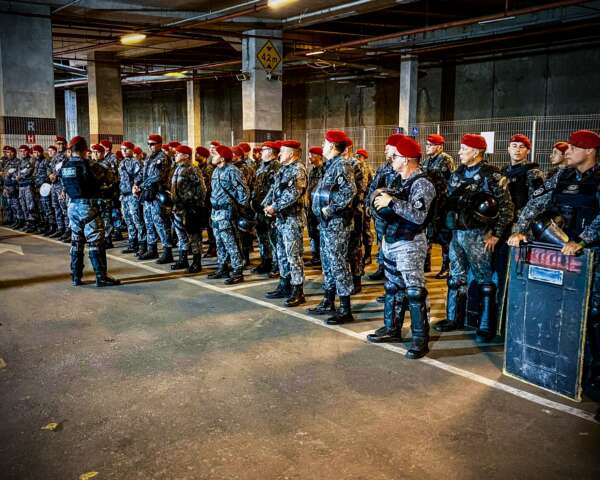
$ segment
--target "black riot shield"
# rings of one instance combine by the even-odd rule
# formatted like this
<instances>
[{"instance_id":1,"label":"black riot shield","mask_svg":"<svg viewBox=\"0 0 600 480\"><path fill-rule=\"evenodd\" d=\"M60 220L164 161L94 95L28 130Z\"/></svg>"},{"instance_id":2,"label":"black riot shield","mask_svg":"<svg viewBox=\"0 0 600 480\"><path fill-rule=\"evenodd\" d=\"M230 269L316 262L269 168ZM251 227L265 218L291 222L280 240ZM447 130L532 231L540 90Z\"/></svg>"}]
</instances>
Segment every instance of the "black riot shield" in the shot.
<instances>
[{"instance_id":1,"label":"black riot shield","mask_svg":"<svg viewBox=\"0 0 600 480\"><path fill-rule=\"evenodd\" d=\"M577 401L581 401L581 386L585 333L589 294L591 288L593 252L586 249L583 254L576 256L567 256L560 253L560 247L532 242L523 247L511 249L509 270L504 373L510 376Z\"/></svg>"}]
</instances>

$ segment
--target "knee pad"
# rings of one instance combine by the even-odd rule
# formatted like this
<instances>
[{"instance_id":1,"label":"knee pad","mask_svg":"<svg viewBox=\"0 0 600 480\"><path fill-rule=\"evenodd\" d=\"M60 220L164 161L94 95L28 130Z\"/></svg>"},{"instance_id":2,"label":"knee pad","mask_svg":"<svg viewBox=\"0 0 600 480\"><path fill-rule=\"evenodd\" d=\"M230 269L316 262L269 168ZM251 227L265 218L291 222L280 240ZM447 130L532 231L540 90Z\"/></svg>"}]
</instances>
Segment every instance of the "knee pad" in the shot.
<instances>
[{"instance_id":1,"label":"knee pad","mask_svg":"<svg viewBox=\"0 0 600 480\"><path fill-rule=\"evenodd\" d=\"M384 284L384 288L385 294L395 295L400 289L398 285L392 282L386 280Z\"/></svg>"},{"instance_id":2,"label":"knee pad","mask_svg":"<svg viewBox=\"0 0 600 480\"><path fill-rule=\"evenodd\" d=\"M407 287L406 291L409 301L415 301L420 302L424 301L427 297L428 292L426 288L422 287Z\"/></svg>"}]
</instances>

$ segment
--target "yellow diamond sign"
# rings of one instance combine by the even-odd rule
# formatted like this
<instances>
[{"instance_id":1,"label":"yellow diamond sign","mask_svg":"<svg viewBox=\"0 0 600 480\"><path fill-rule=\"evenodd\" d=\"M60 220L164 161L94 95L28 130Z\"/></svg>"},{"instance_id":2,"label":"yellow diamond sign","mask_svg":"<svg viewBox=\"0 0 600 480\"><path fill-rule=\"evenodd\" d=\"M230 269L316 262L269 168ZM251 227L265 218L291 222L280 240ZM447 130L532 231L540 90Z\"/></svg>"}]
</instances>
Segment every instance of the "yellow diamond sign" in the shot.
<instances>
[{"instance_id":1,"label":"yellow diamond sign","mask_svg":"<svg viewBox=\"0 0 600 480\"><path fill-rule=\"evenodd\" d=\"M257 55L258 60L262 66L266 71L272 71L278 66L281 61L281 57L279 53L269 39L259 51Z\"/></svg>"}]
</instances>

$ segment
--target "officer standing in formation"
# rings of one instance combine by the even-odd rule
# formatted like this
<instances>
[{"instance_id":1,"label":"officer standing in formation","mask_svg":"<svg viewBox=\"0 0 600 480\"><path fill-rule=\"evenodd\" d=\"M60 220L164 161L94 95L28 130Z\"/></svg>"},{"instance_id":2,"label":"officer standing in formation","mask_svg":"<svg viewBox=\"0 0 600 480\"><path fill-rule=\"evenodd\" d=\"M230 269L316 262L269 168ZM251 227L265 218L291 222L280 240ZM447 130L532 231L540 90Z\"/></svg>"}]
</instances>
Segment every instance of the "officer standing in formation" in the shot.
<instances>
[{"instance_id":1,"label":"officer standing in formation","mask_svg":"<svg viewBox=\"0 0 600 480\"><path fill-rule=\"evenodd\" d=\"M498 169L484 161L484 154L487 148L486 140L482 135L467 134L462 137L459 153L460 165L451 175L448 186L447 211L446 226L452 230L452 239L450 245L450 275L448 279L447 310L446 319L435 325L434 329L442 332L463 329L465 324L468 282L468 273L471 271L478 285L481 298L482 307L477 330L477 340L488 341L496 335L496 286L493 281L492 255L499 241L513 220L513 204L506 186L507 182Z\"/></svg>"},{"instance_id":2,"label":"officer standing in formation","mask_svg":"<svg viewBox=\"0 0 600 480\"><path fill-rule=\"evenodd\" d=\"M306 223L305 212L305 197L307 185L307 175L305 166L300 161L300 142L293 140L281 141L280 152L280 160L281 166L275 174L271 188L262 202L265 215L269 217L275 217L274 227L277 231L277 258L279 265L280 281L277 289L266 294L267 298L287 298L284 305L292 307L305 303L304 290L303 237L304 227Z\"/></svg>"},{"instance_id":3,"label":"officer standing in formation","mask_svg":"<svg viewBox=\"0 0 600 480\"><path fill-rule=\"evenodd\" d=\"M419 166L421 146L411 138L402 136L395 139L392 156L392 167L399 175L393 183L391 189L376 190L373 199L373 207L386 226L382 240L386 279L385 283L384 326L366 337L370 342L402 341L401 331L405 313L409 309L411 318L412 344L405 357L412 359L419 359L428 353L429 326L427 308L427 291L425 287L424 264L427 253L427 240L425 232L431 218L432 206L436 196L436 188Z\"/></svg>"},{"instance_id":4,"label":"officer standing in formation","mask_svg":"<svg viewBox=\"0 0 600 480\"><path fill-rule=\"evenodd\" d=\"M323 151L321 146L314 146L309 148L309 161L311 165L311 169L308 175L307 193L308 199L307 224L308 234L310 239L311 259L306 263L311 266L317 266L321 265L320 247L319 218L312 212L312 203L313 193L324 174L325 168L323 160Z\"/></svg>"},{"instance_id":5,"label":"officer standing in formation","mask_svg":"<svg viewBox=\"0 0 600 480\"><path fill-rule=\"evenodd\" d=\"M31 155L31 149L26 145L19 146L19 157L20 155L19 169L17 175L17 179L19 187L19 203L24 215L27 227L25 233L31 233L36 231L36 208L34 196L34 179L35 165Z\"/></svg>"},{"instance_id":6,"label":"officer standing in formation","mask_svg":"<svg viewBox=\"0 0 600 480\"><path fill-rule=\"evenodd\" d=\"M138 257L142 257L147 253L146 230L143 218L142 208L139 194L134 192L142 184L142 163L134 156L132 151L132 155L123 157L118 166L119 182L119 189L122 214L127 228L128 236L128 245L121 253L134 253ZM163 142L161 138L151 134L148 138L148 146Z\"/></svg>"},{"instance_id":7,"label":"officer standing in formation","mask_svg":"<svg viewBox=\"0 0 600 480\"><path fill-rule=\"evenodd\" d=\"M446 278L449 268L449 245L453 234L445 227L443 211L445 207L443 200L446 196L448 180L455 169L455 163L453 158L444 151L445 138L441 135L437 134L432 134L427 137L426 144L426 155L421 164L421 168L433 182L436 188L437 198L435 205L436 210L432 216L432 221L427 230L427 236L429 244L425 265L425 272L431 272L431 243L435 242L441 246L442 254L442 263L440 271L435 276L436 279Z\"/></svg>"},{"instance_id":8,"label":"officer standing in formation","mask_svg":"<svg viewBox=\"0 0 600 480\"><path fill-rule=\"evenodd\" d=\"M356 193L356 187L352 165L342 156L350 141L344 132L339 130L330 130L325 135L323 146L323 155L326 160L326 170L313 193L312 211L319 220L321 260L323 271L325 295L321 302L315 307L309 309L309 313L320 314L335 313L330 317L325 322L332 325L353 321L350 298L353 288L352 274L348 260L348 248L353 216L352 203ZM335 300L336 292L340 300L340 307L335 310Z\"/></svg>"},{"instance_id":9,"label":"officer standing in formation","mask_svg":"<svg viewBox=\"0 0 600 480\"><path fill-rule=\"evenodd\" d=\"M35 164L35 173L34 177L36 190L40 192L39 201L39 225L38 232L47 236L54 233L56 230L54 215L51 203L50 191L45 191L46 194L42 194L42 188L46 183L49 187L50 160L44 156L44 148L40 145L34 145L32 148Z\"/></svg>"},{"instance_id":10,"label":"officer standing in formation","mask_svg":"<svg viewBox=\"0 0 600 480\"><path fill-rule=\"evenodd\" d=\"M65 196L62 183L59 181L60 171L63 164L67 160L66 151L66 139L61 136L57 136L55 140L56 152L51 158L51 172L49 175L52 186L51 189L51 200L57 225L57 231L49 238L57 238L63 241L70 240L71 236L71 232L69 228L69 222L67 214L67 200Z\"/></svg>"},{"instance_id":11,"label":"officer standing in formation","mask_svg":"<svg viewBox=\"0 0 600 480\"><path fill-rule=\"evenodd\" d=\"M550 159L551 169L547 172L546 176L546 180L550 179L554 175L567 166L565 154L569 146L567 142L559 141L554 144L552 151L550 155Z\"/></svg>"},{"instance_id":12,"label":"officer standing in formation","mask_svg":"<svg viewBox=\"0 0 600 480\"><path fill-rule=\"evenodd\" d=\"M176 167L171 179L171 196L173 204L173 224L178 240L179 260L171 266L171 270L188 269L189 273L196 273L202 270L201 257L202 212L206 196L206 189L202 175L192 164L192 149L185 145L180 145L175 149L176 153L175 159ZM191 249L193 257L191 266L188 260L188 253Z\"/></svg>"}]
</instances>

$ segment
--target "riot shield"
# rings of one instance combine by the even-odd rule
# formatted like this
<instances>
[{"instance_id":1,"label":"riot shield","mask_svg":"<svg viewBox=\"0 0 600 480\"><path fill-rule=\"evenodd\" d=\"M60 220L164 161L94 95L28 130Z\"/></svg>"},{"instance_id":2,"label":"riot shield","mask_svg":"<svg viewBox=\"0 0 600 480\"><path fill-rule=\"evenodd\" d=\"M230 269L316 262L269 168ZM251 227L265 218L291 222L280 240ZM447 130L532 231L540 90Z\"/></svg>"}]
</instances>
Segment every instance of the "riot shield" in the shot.
<instances>
[{"instance_id":1,"label":"riot shield","mask_svg":"<svg viewBox=\"0 0 600 480\"><path fill-rule=\"evenodd\" d=\"M532 242L525 246L511 249L509 270L504 373L509 376L577 401L581 401L581 386L587 311L593 271L593 252L586 249L579 256L567 256L562 254L559 247Z\"/></svg>"}]
</instances>

